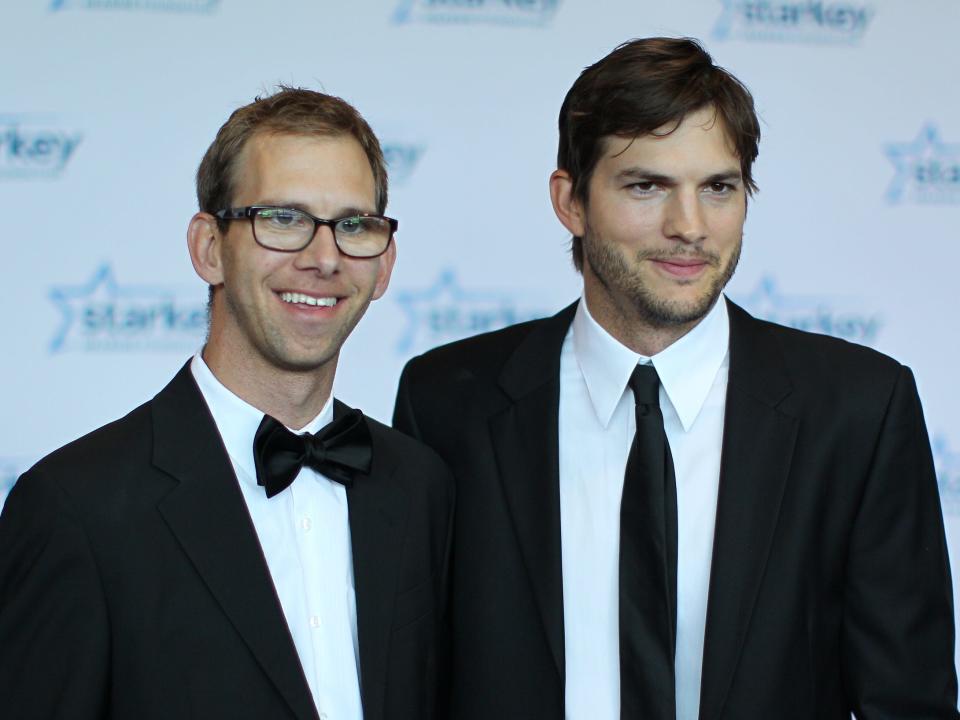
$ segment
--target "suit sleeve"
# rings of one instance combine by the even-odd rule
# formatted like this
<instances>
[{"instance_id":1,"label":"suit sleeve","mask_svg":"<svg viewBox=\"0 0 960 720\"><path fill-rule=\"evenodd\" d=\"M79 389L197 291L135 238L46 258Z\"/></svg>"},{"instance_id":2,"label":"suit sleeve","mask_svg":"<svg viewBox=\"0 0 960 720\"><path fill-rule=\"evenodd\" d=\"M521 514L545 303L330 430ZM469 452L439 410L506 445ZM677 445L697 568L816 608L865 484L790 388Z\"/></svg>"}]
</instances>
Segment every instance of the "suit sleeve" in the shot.
<instances>
[{"instance_id":1,"label":"suit sleeve","mask_svg":"<svg viewBox=\"0 0 960 720\"><path fill-rule=\"evenodd\" d=\"M954 621L951 579L939 495L930 446L914 379L908 368L901 369L878 437L866 485L852 533L846 578L844 628L842 643L844 678L858 718L866 720L957 718L957 682L954 663Z\"/></svg>"},{"instance_id":2,"label":"suit sleeve","mask_svg":"<svg viewBox=\"0 0 960 720\"><path fill-rule=\"evenodd\" d=\"M10 493L0 517L0 709L6 720L83 720L107 717L106 692L109 675L109 639L107 611L98 570L86 535L63 491L52 480L32 471L21 477Z\"/></svg>"}]
</instances>

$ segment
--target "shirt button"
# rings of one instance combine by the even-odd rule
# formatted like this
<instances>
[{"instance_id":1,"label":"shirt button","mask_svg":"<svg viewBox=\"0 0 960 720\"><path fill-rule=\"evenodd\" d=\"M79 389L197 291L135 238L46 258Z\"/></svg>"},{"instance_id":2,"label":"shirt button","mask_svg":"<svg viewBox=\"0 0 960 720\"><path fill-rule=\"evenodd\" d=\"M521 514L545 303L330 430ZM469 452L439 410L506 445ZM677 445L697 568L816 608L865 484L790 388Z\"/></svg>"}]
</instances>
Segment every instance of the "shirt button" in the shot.
<instances>
[{"instance_id":1,"label":"shirt button","mask_svg":"<svg viewBox=\"0 0 960 720\"><path fill-rule=\"evenodd\" d=\"M310 518L305 516L301 520L300 525L303 531L306 532L310 531L312 527L312 522Z\"/></svg>"},{"instance_id":2,"label":"shirt button","mask_svg":"<svg viewBox=\"0 0 960 720\"><path fill-rule=\"evenodd\" d=\"M312 615L309 619L309 623L311 628L315 629L320 627L320 618L316 615Z\"/></svg>"}]
</instances>

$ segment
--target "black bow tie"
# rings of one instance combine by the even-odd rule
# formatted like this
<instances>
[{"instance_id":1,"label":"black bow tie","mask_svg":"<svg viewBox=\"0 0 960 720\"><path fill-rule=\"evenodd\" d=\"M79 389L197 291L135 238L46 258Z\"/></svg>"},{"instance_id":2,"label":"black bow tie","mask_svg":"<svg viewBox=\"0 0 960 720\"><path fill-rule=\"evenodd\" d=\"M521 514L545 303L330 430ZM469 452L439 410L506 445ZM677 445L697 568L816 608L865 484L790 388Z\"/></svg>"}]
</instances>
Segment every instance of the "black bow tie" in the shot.
<instances>
[{"instance_id":1,"label":"black bow tie","mask_svg":"<svg viewBox=\"0 0 960 720\"><path fill-rule=\"evenodd\" d=\"M265 415L259 426L254 438L254 459L258 484L264 487L269 498L281 492L291 484L304 465L346 486L350 486L356 473L369 473L372 461L372 445L370 433L362 413L358 410L350 410L314 434L295 434L271 416Z\"/></svg>"}]
</instances>

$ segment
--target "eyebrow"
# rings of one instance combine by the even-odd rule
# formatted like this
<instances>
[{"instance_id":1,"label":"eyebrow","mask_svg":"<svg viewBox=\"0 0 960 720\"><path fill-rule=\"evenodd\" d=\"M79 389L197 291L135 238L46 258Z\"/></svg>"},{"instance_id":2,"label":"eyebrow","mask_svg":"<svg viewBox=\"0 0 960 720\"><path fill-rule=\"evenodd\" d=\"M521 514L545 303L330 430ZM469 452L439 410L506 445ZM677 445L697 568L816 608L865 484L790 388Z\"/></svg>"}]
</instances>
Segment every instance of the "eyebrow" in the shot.
<instances>
[{"instance_id":1,"label":"eyebrow","mask_svg":"<svg viewBox=\"0 0 960 720\"><path fill-rule=\"evenodd\" d=\"M314 215L307 205L299 202L279 200L271 200L267 199L256 204L281 208L288 208L302 211ZM358 215L375 213L376 209L370 210L365 210L352 206L346 206L338 209L329 219L343 218Z\"/></svg>"},{"instance_id":2,"label":"eyebrow","mask_svg":"<svg viewBox=\"0 0 960 720\"><path fill-rule=\"evenodd\" d=\"M632 167L620 171L616 176L618 180L641 180L659 184L672 185L677 183L677 178L640 167ZM730 169L713 174L704 179L704 184L710 184L722 182L742 182L742 175L739 169Z\"/></svg>"}]
</instances>

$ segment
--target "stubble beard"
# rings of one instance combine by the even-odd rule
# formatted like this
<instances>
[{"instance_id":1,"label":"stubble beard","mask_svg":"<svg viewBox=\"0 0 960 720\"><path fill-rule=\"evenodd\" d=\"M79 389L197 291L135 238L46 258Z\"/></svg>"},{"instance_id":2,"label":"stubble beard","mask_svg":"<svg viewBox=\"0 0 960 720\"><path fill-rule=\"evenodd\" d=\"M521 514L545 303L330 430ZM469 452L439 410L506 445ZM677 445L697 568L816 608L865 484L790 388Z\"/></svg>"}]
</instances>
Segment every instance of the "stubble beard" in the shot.
<instances>
[{"instance_id":1,"label":"stubble beard","mask_svg":"<svg viewBox=\"0 0 960 720\"><path fill-rule=\"evenodd\" d=\"M291 340L280 326L261 316L257 322L258 313L228 292L224 293L225 308L242 334L246 336L247 342L254 353L262 358L266 363L280 370L291 373L311 373L337 359L340 349L360 318L356 316L344 322L328 340L324 347L308 354L297 353ZM366 307L356 314L361 317Z\"/></svg>"},{"instance_id":2,"label":"stubble beard","mask_svg":"<svg viewBox=\"0 0 960 720\"><path fill-rule=\"evenodd\" d=\"M589 230L584 236L582 245L585 257L594 275L611 298L625 298L638 319L650 327L658 329L668 329L690 325L699 321L709 312L734 274L738 263L742 246L742 236L725 265L721 268L721 257L717 254L695 249L682 252L639 251L634 259L634 268L629 266L622 254L612 245L589 235ZM712 267L720 269L711 282L698 297L688 301L673 300L657 295L644 281L639 272L633 269L640 266L647 260L666 259L693 258L704 261Z\"/></svg>"}]
</instances>

